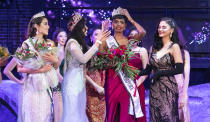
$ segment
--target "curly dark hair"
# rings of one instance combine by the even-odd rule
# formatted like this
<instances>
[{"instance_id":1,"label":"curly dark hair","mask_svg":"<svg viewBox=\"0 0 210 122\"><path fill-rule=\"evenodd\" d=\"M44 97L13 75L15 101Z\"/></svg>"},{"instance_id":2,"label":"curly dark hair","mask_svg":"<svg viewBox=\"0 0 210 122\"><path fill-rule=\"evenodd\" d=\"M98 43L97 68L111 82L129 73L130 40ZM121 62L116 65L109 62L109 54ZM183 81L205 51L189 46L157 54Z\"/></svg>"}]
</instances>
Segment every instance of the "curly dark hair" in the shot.
<instances>
[{"instance_id":1,"label":"curly dark hair","mask_svg":"<svg viewBox=\"0 0 210 122\"><path fill-rule=\"evenodd\" d=\"M170 27L174 29L174 32L172 34L171 40L173 43L177 43L180 47L182 50L183 46L180 44L180 40L179 38L177 29L177 25L174 19L167 17L163 17L165 18L161 18L159 23L162 22L160 21L165 21ZM154 39L153 50L155 51L159 51L163 46L162 38L160 36L159 38L158 29L159 24L157 26L157 27L156 31L154 35Z\"/></svg>"},{"instance_id":2,"label":"curly dark hair","mask_svg":"<svg viewBox=\"0 0 210 122\"><path fill-rule=\"evenodd\" d=\"M67 32L62 28L58 28L60 29L56 29L56 30L53 34L53 41L54 41L56 46L58 46L58 42L57 37L60 32Z\"/></svg>"},{"instance_id":3,"label":"curly dark hair","mask_svg":"<svg viewBox=\"0 0 210 122\"><path fill-rule=\"evenodd\" d=\"M83 54L84 53L86 53L88 49L88 48L85 41L85 35L83 31L82 30L85 26L86 22L85 18L82 18L77 24L71 32L70 30L70 33L68 35L68 40L71 38L75 39L82 47ZM71 25L72 27L72 23L73 19L72 17L69 21L67 26L68 26L69 29Z\"/></svg>"},{"instance_id":4,"label":"curly dark hair","mask_svg":"<svg viewBox=\"0 0 210 122\"><path fill-rule=\"evenodd\" d=\"M43 19L48 19L44 16L40 17L38 17L30 20L29 24L28 25L27 34L26 38L31 38L35 36L37 31L36 27L35 29L35 24L39 25L40 27L41 22L42 24ZM46 40L47 39L47 35L45 35L42 37Z\"/></svg>"}]
</instances>

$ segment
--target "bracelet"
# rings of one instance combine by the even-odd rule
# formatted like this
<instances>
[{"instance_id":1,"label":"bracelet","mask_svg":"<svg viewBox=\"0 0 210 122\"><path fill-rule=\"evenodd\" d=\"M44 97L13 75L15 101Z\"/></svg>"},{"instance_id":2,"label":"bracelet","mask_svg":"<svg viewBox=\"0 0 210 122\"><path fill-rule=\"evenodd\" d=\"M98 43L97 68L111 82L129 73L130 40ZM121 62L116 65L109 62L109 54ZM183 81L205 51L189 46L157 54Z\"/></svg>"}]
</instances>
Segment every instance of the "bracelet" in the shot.
<instances>
[{"instance_id":1,"label":"bracelet","mask_svg":"<svg viewBox=\"0 0 210 122\"><path fill-rule=\"evenodd\" d=\"M103 43L99 40L96 40L97 43L101 44Z\"/></svg>"}]
</instances>

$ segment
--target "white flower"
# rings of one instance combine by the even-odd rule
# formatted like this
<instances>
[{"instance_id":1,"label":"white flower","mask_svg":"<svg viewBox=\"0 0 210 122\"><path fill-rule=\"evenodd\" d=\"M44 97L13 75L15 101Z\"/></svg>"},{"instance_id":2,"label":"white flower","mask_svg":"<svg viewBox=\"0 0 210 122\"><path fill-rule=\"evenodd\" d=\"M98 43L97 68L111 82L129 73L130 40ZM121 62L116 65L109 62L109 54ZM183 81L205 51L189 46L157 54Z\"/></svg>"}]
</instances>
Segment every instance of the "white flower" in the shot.
<instances>
[{"instance_id":1,"label":"white flower","mask_svg":"<svg viewBox=\"0 0 210 122\"><path fill-rule=\"evenodd\" d=\"M49 51L52 50L52 47L49 47L48 49Z\"/></svg>"}]
</instances>

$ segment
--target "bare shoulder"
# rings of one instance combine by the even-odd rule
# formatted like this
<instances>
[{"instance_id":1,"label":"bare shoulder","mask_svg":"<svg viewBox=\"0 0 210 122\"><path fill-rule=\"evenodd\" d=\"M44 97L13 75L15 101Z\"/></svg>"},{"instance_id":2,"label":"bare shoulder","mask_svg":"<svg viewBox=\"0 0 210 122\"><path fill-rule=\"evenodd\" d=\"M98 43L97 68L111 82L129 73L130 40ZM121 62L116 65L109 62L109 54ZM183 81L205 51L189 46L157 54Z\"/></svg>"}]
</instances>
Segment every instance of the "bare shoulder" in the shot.
<instances>
[{"instance_id":1,"label":"bare shoulder","mask_svg":"<svg viewBox=\"0 0 210 122\"><path fill-rule=\"evenodd\" d=\"M175 43L170 47L174 50L180 49L180 46L176 43Z\"/></svg>"},{"instance_id":2,"label":"bare shoulder","mask_svg":"<svg viewBox=\"0 0 210 122\"><path fill-rule=\"evenodd\" d=\"M180 51L180 46L176 43L175 43L169 48L171 49L169 49L172 54L178 52L176 51L180 52L181 50Z\"/></svg>"}]
</instances>

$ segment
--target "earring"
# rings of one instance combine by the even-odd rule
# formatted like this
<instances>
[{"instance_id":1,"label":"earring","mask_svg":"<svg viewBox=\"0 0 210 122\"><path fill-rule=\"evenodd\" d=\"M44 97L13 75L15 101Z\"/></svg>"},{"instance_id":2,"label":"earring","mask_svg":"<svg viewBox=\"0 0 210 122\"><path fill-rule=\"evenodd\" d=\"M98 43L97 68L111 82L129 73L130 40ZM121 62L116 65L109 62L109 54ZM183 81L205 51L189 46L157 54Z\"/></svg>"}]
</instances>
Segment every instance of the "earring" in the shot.
<instances>
[{"instance_id":1,"label":"earring","mask_svg":"<svg viewBox=\"0 0 210 122\"><path fill-rule=\"evenodd\" d=\"M38 35L38 31L36 31L36 35Z\"/></svg>"},{"instance_id":2,"label":"earring","mask_svg":"<svg viewBox=\"0 0 210 122\"><path fill-rule=\"evenodd\" d=\"M172 38L172 31L170 34L170 38Z\"/></svg>"}]
</instances>

